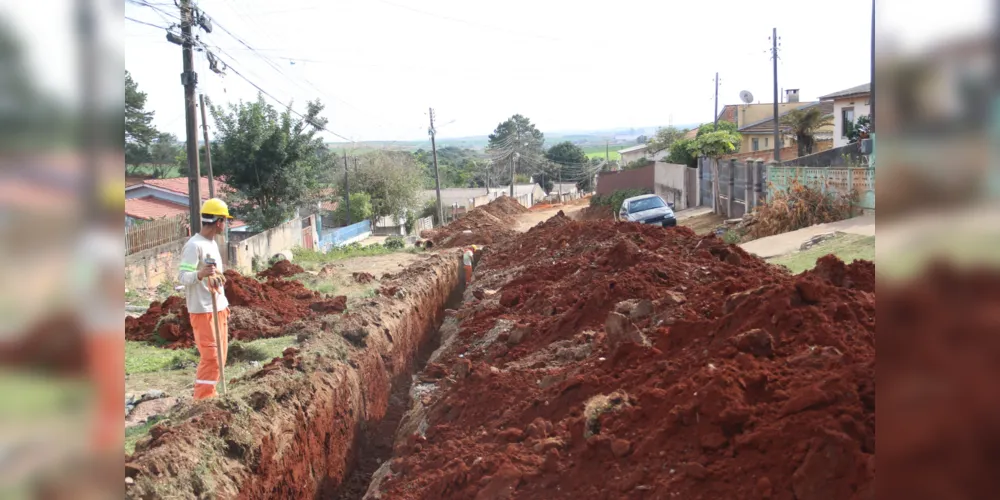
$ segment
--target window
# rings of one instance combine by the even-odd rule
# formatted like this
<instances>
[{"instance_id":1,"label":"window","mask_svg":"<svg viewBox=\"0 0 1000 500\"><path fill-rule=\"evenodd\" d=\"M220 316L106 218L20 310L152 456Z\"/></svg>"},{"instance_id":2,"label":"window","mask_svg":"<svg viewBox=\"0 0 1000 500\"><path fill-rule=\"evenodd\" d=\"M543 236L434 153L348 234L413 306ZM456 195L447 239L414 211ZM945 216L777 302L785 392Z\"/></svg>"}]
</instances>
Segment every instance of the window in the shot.
<instances>
[{"instance_id":1,"label":"window","mask_svg":"<svg viewBox=\"0 0 1000 500\"><path fill-rule=\"evenodd\" d=\"M753 138L752 141L752 151L759 151L759 139L757 138Z\"/></svg>"},{"instance_id":2,"label":"window","mask_svg":"<svg viewBox=\"0 0 1000 500\"><path fill-rule=\"evenodd\" d=\"M769 149L769 138L765 138L764 141L764 147L765 149Z\"/></svg>"},{"instance_id":3,"label":"window","mask_svg":"<svg viewBox=\"0 0 1000 500\"><path fill-rule=\"evenodd\" d=\"M854 122L854 107L842 108L842 137L847 137L848 132L853 124Z\"/></svg>"}]
</instances>

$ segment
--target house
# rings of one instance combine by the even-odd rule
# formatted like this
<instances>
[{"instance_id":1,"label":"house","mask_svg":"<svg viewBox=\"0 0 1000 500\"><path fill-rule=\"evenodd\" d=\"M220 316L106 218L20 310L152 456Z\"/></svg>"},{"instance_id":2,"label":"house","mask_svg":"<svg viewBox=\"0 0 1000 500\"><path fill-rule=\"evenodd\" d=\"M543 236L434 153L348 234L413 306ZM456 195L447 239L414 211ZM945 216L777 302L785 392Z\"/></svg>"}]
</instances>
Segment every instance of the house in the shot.
<instances>
[{"instance_id":1,"label":"house","mask_svg":"<svg viewBox=\"0 0 1000 500\"><path fill-rule=\"evenodd\" d=\"M821 102L832 104L832 111L834 119L833 147L837 148L848 145L849 141L847 135L850 125L856 122L859 117L871 115L871 99L870 82L820 97Z\"/></svg>"},{"instance_id":2,"label":"house","mask_svg":"<svg viewBox=\"0 0 1000 500\"><path fill-rule=\"evenodd\" d=\"M749 153L774 150L774 134L775 124L772 111L771 116L754 122L748 123L737 129L742 136L741 147L739 153ZM779 121L794 110L806 110L818 107L822 111L824 116L833 113L833 101L818 101L817 102L797 103L797 106L787 106L785 111L780 113ZM780 131L781 149L795 144L795 137L791 134L790 127L780 124ZM834 135L834 125L821 128L816 135L817 141L829 141Z\"/></svg>"},{"instance_id":3,"label":"house","mask_svg":"<svg viewBox=\"0 0 1000 500\"><path fill-rule=\"evenodd\" d=\"M144 221L166 218L185 215L189 213L189 190L188 177L166 179L146 179L141 182L125 187L125 217L127 226ZM199 192L202 201L209 199L209 185L207 177L200 177ZM231 231L244 231L248 228L243 221L234 220L229 223ZM215 183L217 194L233 190L227 184L217 179Z\"/></svg>"},{"instance_id":4,"label":"house","mask_svg":"<svg viewBox=\"0 0 1000 500\"><path fill-rule=\"evenodd\" d=\"M552 189L550 190L550 194L560 194L560 193L564 195L578 193L578 189L576 183L553 183Z\"/></svg>"},{"instance_id":5,"label":"house","mask_svg":"<svg viewBox=\"0 0 1000 500\"><path fill-rule=\"evenodd\" d=\"M643 158L652 161L660 161L665 159L669 154L669 150L660 151L654 154L650 154L648 145L644 144L640 144L632 147L622 149L618 151L621 157L620 163L619 164L623 166Z\"/></svg>"}]
</instances>

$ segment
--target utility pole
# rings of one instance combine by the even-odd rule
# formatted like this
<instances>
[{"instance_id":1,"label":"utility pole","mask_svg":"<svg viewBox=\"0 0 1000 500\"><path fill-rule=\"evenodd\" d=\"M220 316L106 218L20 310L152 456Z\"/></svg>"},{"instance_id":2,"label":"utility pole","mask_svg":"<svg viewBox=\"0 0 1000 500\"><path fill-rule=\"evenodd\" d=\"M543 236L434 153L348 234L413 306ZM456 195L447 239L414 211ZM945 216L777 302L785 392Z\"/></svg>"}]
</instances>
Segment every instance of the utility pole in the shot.
<instances>
[{"instance_id":1,"label":"utility pole","mask_svg":"<svg viewBox=\"0 0 1000 500\"><path fill-rule=\"evenodd\" d=\"M198 152L197 121L197 106L195 100L195 91L197 83L197 75L193 69L193 53L192 34L193 12L190 0L180 0L180 8L182 40L183 72L181 76L185 96L186 131L189 190L190 226L192 234L201 231L200 204L200 174Z\"/></svg>"},{"instance_id":2,"label":"utility pole","mask_svg":"<svg viewBox=\"0 0 1000 500\"><path fill-rule=\"evenodd\" d=\"M562 187L561 174L562 166L560 163L559 166L558 176L559 182L559 197L560 197L559 201L562 202Z\"/></svg>"},{"instance_id":3,"label":"utility pole","mask_svg":"<svg viewBox=\"0 0 1000 500\"><path fill-rule=\"evenodd\" d=\"M774 135L773 139L774 143L774 161L780 164L780 155L781 151L779 114L778 89L778 52L777 31L773 27L772 40L773 76L774 80L773 95Z\"/></svg>"},{"instance_id":4,"label":"utility pole","mask_svg":"<svg viewBox=\"0 0 1000 500\"><path fill-rule=\"evenodd\" d=\"M872 0L871 29L870 66L870 111L869 115L870 123L870 134L874 136L875 124L875 52L875 34L876 30L875 19L875 0Z\"/></svg>"},{"instance_id":5,"label":"utility pole","mask_svg":"<svg viewBox=\"0 0 1000 500\"><path fill-rule=\"evenodd\" d=\"M519 155L516 149L512 159L511 177L510 196L513 198L515 195L515 174L516 164ZM521 147L519 127L516 131L516 144L518 149ZM517 126L515 122L515 127Z\"/></svg>"},{"instance_id":6,"label":"utility pole","mask_svg":"<svg viewBox=\"0 0 1000 500\"><path fill-rule=\"evenodd\" d=\"M436 189L437 205L438 218L440 224L444 224L439 173L436 149L436 131L434 125L434 112L433 108L429 108L429 115L430 119L429 134L431 138L432 146L432 153L434 168Z\"/></svg>"},{"instance_id":7,"label":"utility pole","mask_svg":"<svg viewBox=\"0 0 1000 500\"><path fill-rule=\"evenodd\" d=\"M206 150L206 164L210 197L215 199L216 193L214 183L214 178L211 160L210 149L210 145L207 127L207 123L204 98L203 94L199 94L204 142Z\"/></svg>"},{"instance_id":8,"label":"utility pole","mask_svg":"<svg viewBox=\"0 0 1000 500\"><path fill-rule=\"evenodd\" d=\"M718 98L719 80L719 76L717 71L715 77L715 96L714 119L714 130L718 131Z\"/></svg>"},{"instance_id":9,"label":"utility pole","mask_svg":"<svg viewBox=\"0 0 1000 500\"><path fill-rule=\"evenodd\" d=\"M91 0L77 0L76 5L76 20L77 36L80 41L78 54L82 63L79 67L79 75L84 96L93 96L98 94L97 70L98 64L94 6ZM103 176L100 170L99 147L99 138L97 126L79 128L84 149L84 174L82 178L86 195L84 198L86 214L96 219L100 205L97 197L99 182ZM93 123L97 121L97 105L92 97L84 100L82 113L83 123Z\"/></svg>"},{"instance_id":10,"label":"utility pole","mask_svg":"<svg viewBox=\"0 0 1000 500\"><path fill-rule=\"evenodd\" d=\"M346 209L347 225L352 225L352 220L350 206L350 194L348 172L348 167L347 152L345 147L344 154L345 184L345 197Z\"/></svg>"}]
</instances>

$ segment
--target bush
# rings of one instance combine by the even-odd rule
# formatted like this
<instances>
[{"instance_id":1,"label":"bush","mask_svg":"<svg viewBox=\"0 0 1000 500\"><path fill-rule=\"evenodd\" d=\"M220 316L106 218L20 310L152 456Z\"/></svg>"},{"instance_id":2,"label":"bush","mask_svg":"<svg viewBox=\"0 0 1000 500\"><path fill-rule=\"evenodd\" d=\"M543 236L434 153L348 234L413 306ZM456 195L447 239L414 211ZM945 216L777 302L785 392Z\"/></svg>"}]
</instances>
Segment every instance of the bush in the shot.
<instances>
[{"instance_id":1,"label":"bush","mask_svg":"<svg viewBox=\"0 0 1000 500\"><path fill-rule=\"evenodd\" d=\"M853 208L859 202L856 191L849 196L826 193L793 181L788 191L779 191L766 204L762 205L752 214L751 221L746 224L746 233L743 240L751 240L792 231L817 224L833 222L850 218L855 214Z\"/></svg>"},{"instance_id":2,"label":"bush","mask_svg":"<svg viewBox=\"0 0 1000 500\"><path fill-rule=\"evenodd\" d=\"M401 249L405 247L405 242L402 237L397 236L388 237L383 244L383 248L392 250Z\"/></svg>"},{"instance_id":3,"label":"bush","mask_svg":"<svg viewBox=\"0 0 1000 500\"><path fill-rule=\"evenodd\" d=\"M591 206L601 206L609 208L613 211L617 211L623 203L625 199L652 193L649 189L627 189L612 192L610 195L600 196L596 195L591 198Z\"/></svg>"}]
</instances>

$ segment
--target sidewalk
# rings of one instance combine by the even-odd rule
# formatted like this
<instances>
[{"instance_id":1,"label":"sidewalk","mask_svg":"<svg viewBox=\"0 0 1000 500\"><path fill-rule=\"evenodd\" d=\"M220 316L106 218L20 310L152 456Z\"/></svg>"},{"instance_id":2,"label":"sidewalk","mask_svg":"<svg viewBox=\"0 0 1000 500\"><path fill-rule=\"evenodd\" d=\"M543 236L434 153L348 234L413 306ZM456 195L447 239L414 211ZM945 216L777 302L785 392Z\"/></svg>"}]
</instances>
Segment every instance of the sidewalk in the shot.
<instances>
[{"instance_id":1,"label":"sidewalk","mask_svg":"<svg viewBox=\"0 0 1000 500\"><path fill-rule=\"evenodd\" d=\"M759 239L742 244L741 248L764 259L779 256L798 250L802 244L817 235L834 232L840 232L865 236L875 236L875 215L866 215L836 222L815 225L795 231Z\"/></svg>"},{"instance_id":2,"label":"sidewalk","mask_svg":"<svg viewBox=\"0 0 1000 500\"><path fill-rule=\"evenodd\" d=\"M700 206L698 207L690 208L682 210L676 211L675 214L676 219L678 222L684 220L695 217L711 213L714 211L711 207Z\"/></svg>"}]
</instances>

